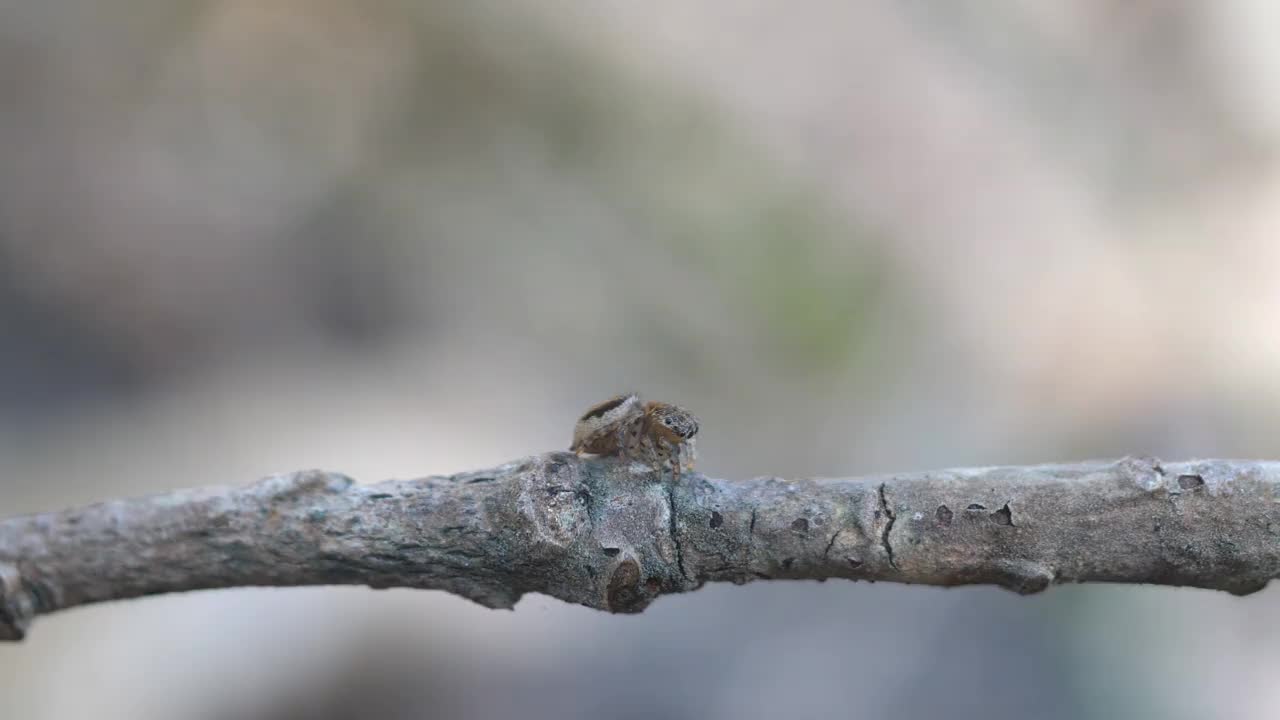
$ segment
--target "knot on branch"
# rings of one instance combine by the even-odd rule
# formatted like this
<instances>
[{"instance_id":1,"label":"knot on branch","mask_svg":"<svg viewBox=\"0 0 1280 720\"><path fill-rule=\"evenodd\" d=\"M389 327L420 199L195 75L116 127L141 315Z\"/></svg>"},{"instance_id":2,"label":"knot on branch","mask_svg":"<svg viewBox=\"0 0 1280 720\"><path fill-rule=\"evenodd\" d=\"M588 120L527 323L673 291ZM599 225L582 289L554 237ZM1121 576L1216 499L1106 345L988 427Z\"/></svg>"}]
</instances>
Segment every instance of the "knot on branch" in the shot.
<instances>
[{"instance_id":1,"label":"knot on branch","mask_svg":"<svg viewBox=\"0 0 1280 720\"><path fill-rule=\"evenodd\" d=\"M351 487L355 481L344 474L314 469L267 476L252 485L251 490L262 497L277 501L294 500L317 494L331 494L342 493Z\"/></svg>"},{"instance_id":2,"label":"knot on branch","mask_svg":"<svg viewBox=\"0 0 1280 720\"><path fill-rule=\"evenodd\" d=\"M994 579L1000 586L1022 595L1027 595L1039 593L1047 589L1055 580L1054 572L1044 564L1028 560L1017 559L997 560L993 562Z\"/></svg>"},{"instance_id":3,"label":"knot on branch","mask_svg":"<svg viewBox=\"0 0 1280 720\"><path fill-rule=\"evenodd\" d=\"M573 453L556 452L534 458L515 471L519 481L515 502L519 522L530 541L524 550L533 566L548 568L533 589L572 602L620 613L640 612L660 594L686 589L690 581L685 577L677 517L676 492L657 472L614 458L582 458Z\"/></svg>"},{"instance_id":4,"label":"knot on branch","mask_svg":"<svg viewBox=\"0 0 1280 720\"><path fill-rule=\"evenodd\" d=\"M592 524L592 504L595 498L584 474L583 462L574 453L556 452L535 459L525 466L518 499L518 511L531 528L536 543L547 544L557 548L569 547L577 542Z\"/></svg>"}]
</instances>

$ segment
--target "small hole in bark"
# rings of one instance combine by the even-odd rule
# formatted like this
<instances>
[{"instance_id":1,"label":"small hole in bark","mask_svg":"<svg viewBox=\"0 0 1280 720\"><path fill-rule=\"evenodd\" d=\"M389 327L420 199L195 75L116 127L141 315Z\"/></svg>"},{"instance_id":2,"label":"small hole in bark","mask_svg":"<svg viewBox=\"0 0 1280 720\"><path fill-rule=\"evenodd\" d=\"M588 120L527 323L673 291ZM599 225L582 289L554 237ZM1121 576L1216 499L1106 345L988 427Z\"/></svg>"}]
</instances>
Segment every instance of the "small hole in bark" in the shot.
<instances>
[{"instance_id":1,"label":"small hole in bark","mask_svg":"<svg viewBox=\"0 0 1280 720\"><path fill-rule=\"evenodd\" d=\"M794 564L796 558L790 557L783 559L782 565L783 565L784 569L790 570Z\"/></svg>"},{"instance_id":2,"label":"small hole in bark","mask_svg":"<svg viewBox=\"0 0 1280 720\"><path fill-rule=\"evenodd\" d=\"M620 548L614 547L604 547L603 551L605 555L610 557L617 556L620 552Z\"/></svg>"},{"instance_id":3,"label":"small hole in bark","mask_svg":"<svg viewBox=\"0 0 1280 720\"><path fill-rule=\"evenodd\" d=\"M944 504L938 507L935 514L936 519L939 524L945 526L949 526L953 519L953 512Z\"/></svg>"},{"instance_id":4,"label":"small hole in bark","mask_svg":"<svg viewBox=\"0 0 1280 720\"><path fill-rule=\"evenodd\" d=\"M998 510L989 515L996 524L1004 526L1013 526L1012 516L1012 512L1007 502L1005 505Z\"/></svg>"},{"instance_id":5,"label":"small hole in bark","mask_svg":"<svg viewBox=\"0 0 1280 720\"><path fill-rule=\"evenodd\" d=\"M1184 490L1192 490L1205 484L1202 476L1195 474L1186 474L1178 476L1177 480L1179 487Z\"/></svg>"},{"instance_id":6,"label":"small hole in bark","mask_svg":"<svg viewBox=\"0 0 1280 720\"><path fill-rule=\"evenodd\" d=\"M968 505L967 510L972 511L982 511L986 509L984 505L976 503Z\"/></svg>"},{"instance_id":7,"label":"small hole in bark","mask_svg":"<svg viewBox=\"0 0 1280 720\"><path fill-rule=\"evenodd\" d=\"M846 557L846 560L851 567L856 569L864 563L862 561L854 557L850 557Z\"/></svg>"},{"instance_id":8,"label":"small hole in bark","mask_svg":"<svg viewBox=\"0 0 1280 720\"><path fill-rule=\"evenodd\" d=\"M718 528L722 526L723 522L723 516L718 512L713 511L710 520L709 524L711 528Z\"/></svg>"},{"instance_id":9,"label":"small hole in bark","mask_svg":"<svg viewBox=\"0 0 1280 720\"><path fill-rule=\"evenodd\" d=\"M794 531L802 533L807 532L809 525L808 520L804 518L798 518L790 525Z\"/></svg>"}]
</instances>

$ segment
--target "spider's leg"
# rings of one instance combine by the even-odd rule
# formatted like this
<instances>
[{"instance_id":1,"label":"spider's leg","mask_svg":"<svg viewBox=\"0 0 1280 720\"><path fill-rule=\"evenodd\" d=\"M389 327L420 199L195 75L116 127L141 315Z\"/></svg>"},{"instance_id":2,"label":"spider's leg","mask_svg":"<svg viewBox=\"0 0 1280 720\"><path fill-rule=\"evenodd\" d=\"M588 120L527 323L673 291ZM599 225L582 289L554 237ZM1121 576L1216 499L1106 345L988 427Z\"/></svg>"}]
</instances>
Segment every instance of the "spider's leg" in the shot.
<instances>
[{"instance_id":1,"label":"spider's leg","mask_svg":"<svg viewBox=\"0 0 1280 720\"><path fill-rule=\"evenodd\" d=\"M628 430L628 443L636 450L636 454L648 461L646 456L649 451L643 418L637 418L630 423Z\"/></svg>"},{"instance_id":2,"label":"spider's leg","mask_svg":"<svg viewBox=\"0 0 1280 720\"><path fill-rule=\"evenodd\" d=\"M618 455L624 462L628 459L629 449L626 437L626 426L622 425L616 432L616 440Z\"/></svg>"},{"instance_id":3,"label":"spider's leg","mask_svg":"<svg viewBox=\"0 0 1280 720\"><path fill-rule=\"evenodd\" d=\"M656 442L651 438L646 437L645 439L648 445L647 462L658 472L660 480L662 474L665 470L666 456L665 449L660 441Z\"/></svg>"}]
</instances>

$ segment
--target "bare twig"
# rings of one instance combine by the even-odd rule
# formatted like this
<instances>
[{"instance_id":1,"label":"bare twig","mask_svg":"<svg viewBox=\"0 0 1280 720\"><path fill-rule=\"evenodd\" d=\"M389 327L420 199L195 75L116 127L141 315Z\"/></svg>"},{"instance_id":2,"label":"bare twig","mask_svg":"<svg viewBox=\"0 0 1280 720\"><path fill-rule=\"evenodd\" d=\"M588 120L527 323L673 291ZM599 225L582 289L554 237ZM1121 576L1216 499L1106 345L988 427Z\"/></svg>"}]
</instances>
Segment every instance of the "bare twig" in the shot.
<instances>
[{"instance_id":1,"label":"bare twig","mask_svg":"<svg viewBox=\"0 0 1280 720\"><path fill-rule=\"evenodd\" d=\"M246 488L193 490L0 521L0 639L21 639L34 616L88 603L202 588L341 584L442 589L493 608L510 608L525 592L540 592L570 602L616 612L639 612L660 594L694 590L709 581L846 578L936 585L995 584L1029 594L1055 583L1097 581L1197 586L1247 595L1280 574L1280 463L1214 460L1168 463L1143 458L1065 465L952 470L855 479L723 481L691 474L674 483L643 466L552 452L485 471L359 486L341 474L308 471L270 477Z\"/></svg>"}]
</instances>

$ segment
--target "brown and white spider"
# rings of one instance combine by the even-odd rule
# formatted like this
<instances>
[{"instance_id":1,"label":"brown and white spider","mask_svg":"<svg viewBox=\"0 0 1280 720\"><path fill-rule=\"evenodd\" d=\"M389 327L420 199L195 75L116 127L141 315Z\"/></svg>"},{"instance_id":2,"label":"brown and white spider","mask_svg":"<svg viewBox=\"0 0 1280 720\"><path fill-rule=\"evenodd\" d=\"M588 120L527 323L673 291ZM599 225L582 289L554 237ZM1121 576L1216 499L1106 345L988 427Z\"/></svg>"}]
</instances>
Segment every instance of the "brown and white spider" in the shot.
<instances>
[{"instance_id":1,"label":"brown and white spider","mask_svg":"<svg viewBox=\"0 0 1280 720\"><path fill-rule=\"evenodd\" d=\"M636 393L626 393L609 399L588 409L576 424L570 451L636 459L661 466L670 461L674 478L693 466L695 455L694 437L699 429L698 420L691 412L675 405L655 401L643 402Z\"/></svg>"}]
</instances>

